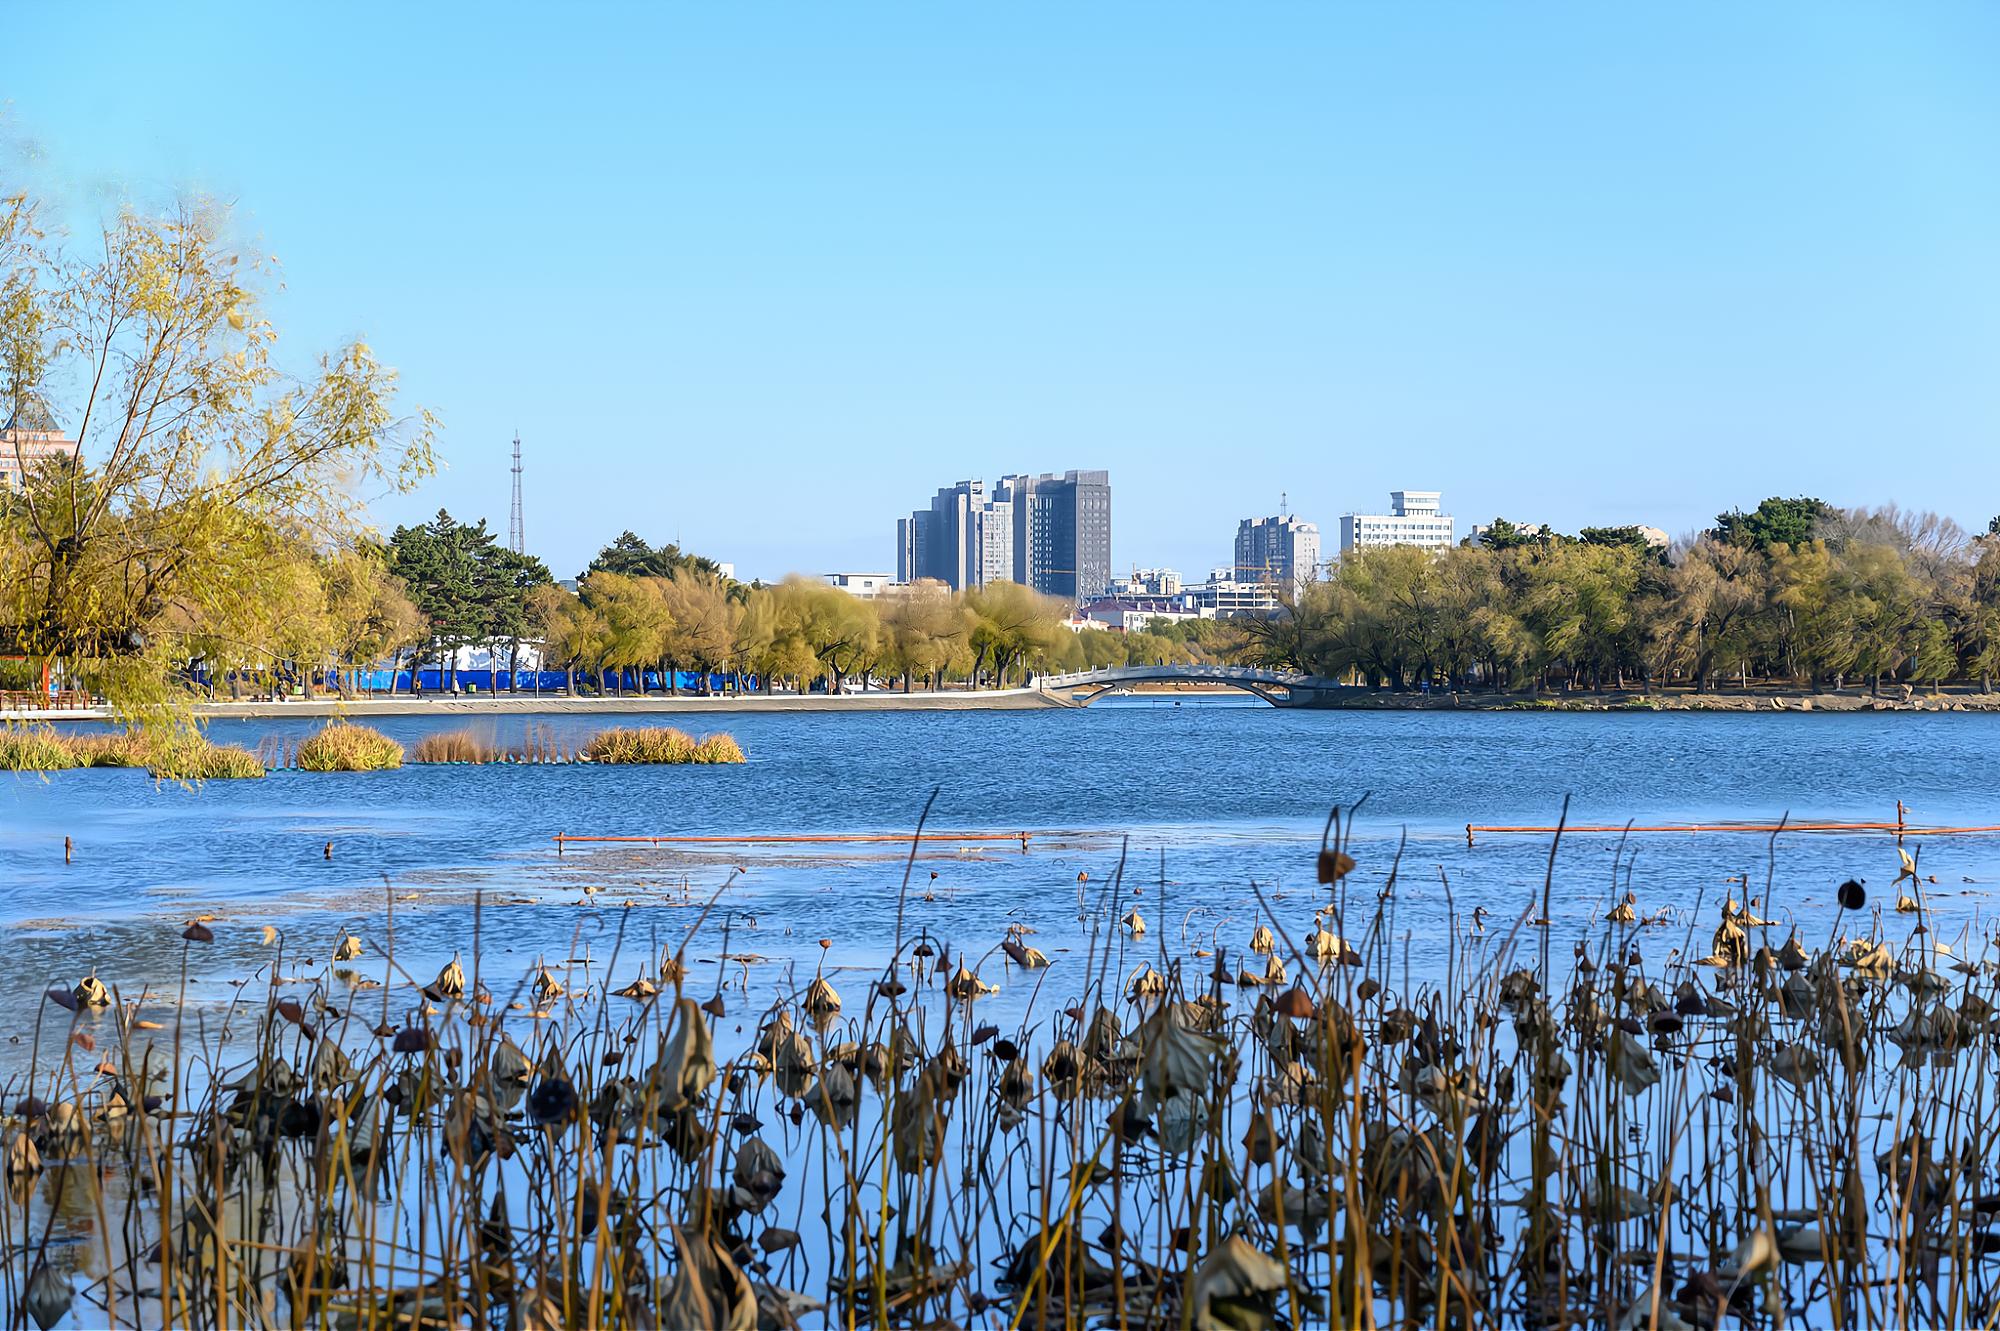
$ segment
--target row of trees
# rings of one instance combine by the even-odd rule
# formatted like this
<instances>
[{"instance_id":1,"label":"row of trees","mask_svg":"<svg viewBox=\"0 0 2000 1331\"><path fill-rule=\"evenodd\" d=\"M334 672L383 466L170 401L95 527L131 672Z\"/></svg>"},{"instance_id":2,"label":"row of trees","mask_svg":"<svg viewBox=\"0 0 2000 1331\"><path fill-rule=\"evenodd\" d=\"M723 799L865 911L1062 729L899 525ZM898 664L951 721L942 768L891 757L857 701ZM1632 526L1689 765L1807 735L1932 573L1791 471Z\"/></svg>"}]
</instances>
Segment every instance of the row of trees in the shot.
<instances>
[{"instance_id":1,"label":"row of trees","mask_svg":"<svg viewBox=\"0 0 2000 1331\"><path fill-rule=\"evenodd\" d=\"M2000 670L2000 531L1973 539L1947 519L1889 508L1841 510L1812 499L1772 499L1750 512L1723 513L1715 528L1671 551L1652 548L1620 531L1580 539L1502 529L1499 539L1429 555L1406 546L1363 552L1341 559L1323 581L1308 585L1290 614L1251 626L1251 660L1380 686L1611 687L1776 682L1839 688L1854 680L1935 685L1956 678L1990 682Z\"/></svg>"},{"instance_id":2,"label":"row of trees","mask_svg":"<svg viewBox=\"0 0 2000 1331\"><path fill-rule=\"evenodd\" d=\"M535 593L534 618L543 626L549 662L589 676L619 670L657 670L672 683L678 671L756 675L767 689L780 682L797 689L823 683L836 690L853 678L894 680L902 689L937 686L950 679L1004 687L1035 671L1127 662L1135 651L1154 654L1143 659L1193 659L1187 636L1071 632L1065 624L1070 605L1009 582L957 593L940 583L923 583L882 601L865 601L822 582L795 577L774 585L747 587L697 569L678 568L665 576L632 576L599 569L584 576L575 595L553 585Z\"/></svg>"}]
</instances>

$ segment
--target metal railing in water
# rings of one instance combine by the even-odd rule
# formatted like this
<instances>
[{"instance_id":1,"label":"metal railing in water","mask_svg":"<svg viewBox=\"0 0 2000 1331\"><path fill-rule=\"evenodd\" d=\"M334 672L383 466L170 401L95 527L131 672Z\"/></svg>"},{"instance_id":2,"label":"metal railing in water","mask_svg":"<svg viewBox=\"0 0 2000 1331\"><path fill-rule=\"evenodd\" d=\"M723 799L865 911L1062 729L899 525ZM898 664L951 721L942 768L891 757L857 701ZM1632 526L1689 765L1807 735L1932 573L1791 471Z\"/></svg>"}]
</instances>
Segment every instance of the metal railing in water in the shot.
<instances>
[{"instance_id":1,"label":"metal railing in water","mask_svg":"<svg viewBox=\"0 0 2000 1331\"><path fill-rule=\"evenodd\" d=\"M923 833L917 837L907 833L687 835L574 835L559 833L552 837L560 855L569 843L612 843L662 845L771 845L794 844L907 844L914 840L950 844L1017 843L1026 849L1032 834L1026 830L1017 832L995 832Z\"/></svg>"},{"instance_id":2,"label":"metal railing in water","mask_svg":"<svg viewBox=\"0 0 2000 1331\"><path fill-rule=\"evenodd\" d=\"M1476 834L1500 834L1571 835L1575 834L1740 833L1772 834L1807 833L1886 833L1898 838L1939 836L2000 834L2000 824L1961 826L1934 826L1908 822L1908 809L1899 800L1896 821L1837 821L1787 820L1776 822L1726 821L1711 823L1633 824L1465 825L1467 845L1475 844Z\"/></svg>"}]
</instances>

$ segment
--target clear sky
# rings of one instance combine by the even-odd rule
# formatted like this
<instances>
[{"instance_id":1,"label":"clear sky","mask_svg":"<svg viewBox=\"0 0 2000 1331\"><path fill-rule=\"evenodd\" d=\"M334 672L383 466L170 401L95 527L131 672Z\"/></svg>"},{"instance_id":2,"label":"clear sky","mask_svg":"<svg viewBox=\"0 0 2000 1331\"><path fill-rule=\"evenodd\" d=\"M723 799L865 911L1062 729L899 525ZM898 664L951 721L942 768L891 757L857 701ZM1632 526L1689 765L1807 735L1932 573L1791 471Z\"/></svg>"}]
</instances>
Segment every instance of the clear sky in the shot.
<instances>
[{"instance_id":1,"label":"clear sky","mask_svg":"<svg viewBox=\"0 0 2000 1331\"><path fill-rule=\"evenodd\" d=\"M1461 526L1499 514L1563 527L1643 521L1678 533L1773 492L1938 509L1982 529L2000 499L2000 6L1971 3L1078 4L106 5L10 0L0 26L7 132L38 150L32 183L84 211L190 188L237 200L241 225L283 263L274 313L293 357L362 334L444 420L449 471L384 523L445 507L506 527L510 436L526 441L528 543L566 575L620 528L683 542L752 574L893 567L893 520L959 477L1097 466L1113 471L1115 564L1168 563L1196 575L1227 558L1236 520L1289 502L1332 538L1339 513L1380 508L1390 488L1440 488Z\"/></svg>"}]
</instances>

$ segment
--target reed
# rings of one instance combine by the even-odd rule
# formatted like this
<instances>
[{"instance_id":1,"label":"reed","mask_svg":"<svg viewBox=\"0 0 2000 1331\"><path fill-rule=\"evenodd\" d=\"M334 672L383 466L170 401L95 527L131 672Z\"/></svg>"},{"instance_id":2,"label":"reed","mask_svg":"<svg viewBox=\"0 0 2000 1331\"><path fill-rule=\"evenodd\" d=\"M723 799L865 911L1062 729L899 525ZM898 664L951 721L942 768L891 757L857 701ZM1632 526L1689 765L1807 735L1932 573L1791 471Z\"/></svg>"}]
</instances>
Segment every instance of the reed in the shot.
<instances>
[{"instance_id":1,"label":"reed","mask_svg":"<svg viewBox=\"0 0 2000 1331\"><path fill-rule=\"evenodd\" d=\"M147 764L144 747L135 737L123 732L63 736L62 740L77 767L144 768Z\"/></svg>"},{"instance_id":2,"label":"reed","mask_svg":"<svg viewBox=\"0 0 2000 1331\"><path fill-rule=\"evenodd\" d=\"M448 763L467 764L484 764L499 761L501 756L498 746L485 737L471 730L459 730L428 735L419 740L410 754L412 762L428 764Z\"/></svg>"},{"instance_id":3,"label":"reed","mask_svg":"<svg viewBox=\"0 0 2000 1331\"><path fill-rule=\"evenodd\" d=\"M294 760L300 770L315 772L354 772L400 768L405 755L401 745L381 732L354 723L336 720L330 722L299 745Z\"/></svg>"},{"instance_id":4,"label":"reed","mask_svg":"<svg viewBox=\"0 0 2000 1331\"><path fill-rule=\"evenodd\" d=\"M93 976L51 993L40 1036L53 1066L0 1090L17 1111L0 1157L14 1206L0 1206L0 1296L14 1321L284 1327L1004 1326L1025 1328L1947 1326L1989 1322L2000 1297L1993 1261L1995 962L1943 953L1920 927L1893 939L1851 883L1830 937L1817 947L1729 899L1709 942L1648 963L1640 923L1604 919L1572 957L1549 957L1525 909L1512 921L1453 914L1437 979L1413 983L1397 965L1396 862L1362 867L1338 841L1320 855L1318 898L1272 903L1230 943L1119 928L1131 885L1116 875L1083 902L1088 947L1051 963L1021 938L954 940L897 927L862 976L801 978L768 1005L691 951L730 952L696 923L679 949L634 960L617 944L606 967L558 961L496 971L475 951L418 982L382 947L382 987L279 949L224 1022L150 1036ZM981 1006L999 982L1035 995L1004 1030ZM181 936L190 968L216 935L199 923Z\"/></svg>"},{"instance_id":5,"label":"reed","mask_svg":"<svg viewBox=\"0 0 2000 1331\"><path fill-rule=\"evenodd\" d=\"M690 760L695 763L716 764L733 764L746 762L746 758L743 751L733 737L725 733L717 733L703 738L695 744Z\"/></svg>"},{"instance_id":6,"label":"reed","mask_svg":"<svg viewBox=\"0 0 2000 1331\"><path fill-rule=\"evenodd\" d=\"M605 729L594 735L585 747L584 754L591 762L611 764L712 764L745 762L744 754L733 738L725 734L710 735L699 741L673 727L621 728Z\"/></svg>"},{"instance_id":7,"label":"reed","mask_svg":"<svg viewBox=\"0 0 2000 1331\"><path fill-rule=\"evenodd\" d=\"M187 782L232 779L262 779L266 774L265 764L258 755L238 746L216 745L200 734L182 733L132 744L131 750L142 755L147 771L157 779Z\"/></svg>"},{"instance_id":8,"label":"reed","mask_svg":"<svg viewBox=\"0 0 2000 1331\"><path fill-rule=\"evenodd\" d=\"M0 725L0 770L17 772L67 770L78 765L76 757L51 727L13 724Z\"/></svg>"}]
</instances>

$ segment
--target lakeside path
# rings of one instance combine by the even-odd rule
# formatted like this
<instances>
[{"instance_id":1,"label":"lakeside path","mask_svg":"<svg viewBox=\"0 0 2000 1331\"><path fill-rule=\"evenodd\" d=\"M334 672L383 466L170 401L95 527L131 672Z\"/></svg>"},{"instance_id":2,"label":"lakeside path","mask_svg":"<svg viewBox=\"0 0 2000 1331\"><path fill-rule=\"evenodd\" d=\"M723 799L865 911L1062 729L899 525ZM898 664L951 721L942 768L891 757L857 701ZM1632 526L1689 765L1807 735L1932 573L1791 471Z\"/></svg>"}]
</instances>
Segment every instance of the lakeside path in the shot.
<instances>
[{"instance_id":1,"label":"lakeside path","mask_svg":"<svg viewBox=\"0 0 2000 1331\"><path fill-rule=\"evenodd\" d=\"M1733 712L1790 711L1798 712L1937 711L2000 712L2000 693L1948 687L1937 693L1893 687L1873 697L1862 687L1842 691L1757 687L1742 691L1696 693L1684 690L1622 690L1528 693L1370 690L1359 686L1330 691L1299 710L1573 712L1657 712L1680 711ZM1226 685L1148 681L1126 686L1124 693L1158 698L1247 696ZM1052 699L1061 706L1075 706L1066 696Z\"/></svg>"},{"instance_id":2,"label":"lakeside path","mask_svg":"<svg viewBox=\"0 0 2000 1331\"><path fill-rule=\"evenodd\" d=\"M885 689L856 694L800 694L670 695L579 697L546 694L517 696L439 695L207 703L196 709L202 718L238 718L575 714L942 711L1074 709L1081 705L1065 692L1026 687L1001 690L910 692ZM1745 692L1609 691L1598 693L1423 693L1350 688L1301 710L1608 712L2000 712L2000 693L1948 688L1938 693L1898 687L1875 696L1862 689L1831 691L1754 688ZM1143 682L1120 691L1159 698L1248 696L1233 688L1205 683ZM0 710L0 722L114 720L109 708Z\"/></svg>"},{"instance_id":3,"label":"lakeside path","mask_svg":"<svg viewBox=\"0 0 2000 1331\"><path fill-rule=\"evenodd\" d=\"M544 694L516 696L444 695L310 699L284 702L254 701L208 703L196 708L202 718L239 718L405 716L772 712L851 712L925 710L1025 710L1061 707L1067 704L1032 687L1001 690L922 692L875 690L860 694L773 694L573 697ZM0 711L0 721L97 721L113 719L107 708Z\"/></svg>"}]
</instances>

